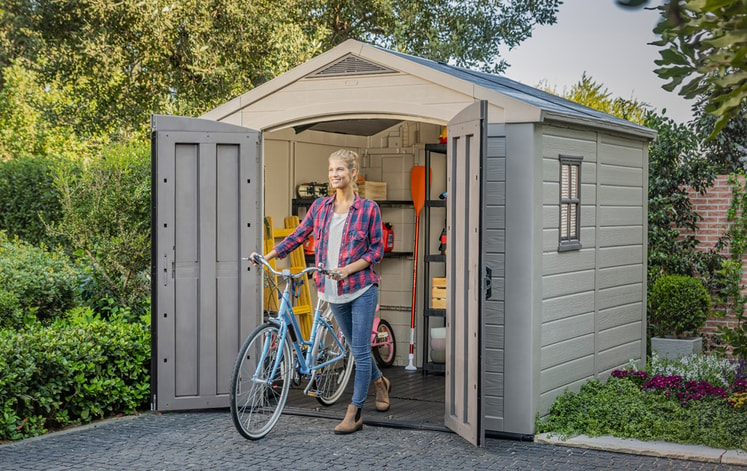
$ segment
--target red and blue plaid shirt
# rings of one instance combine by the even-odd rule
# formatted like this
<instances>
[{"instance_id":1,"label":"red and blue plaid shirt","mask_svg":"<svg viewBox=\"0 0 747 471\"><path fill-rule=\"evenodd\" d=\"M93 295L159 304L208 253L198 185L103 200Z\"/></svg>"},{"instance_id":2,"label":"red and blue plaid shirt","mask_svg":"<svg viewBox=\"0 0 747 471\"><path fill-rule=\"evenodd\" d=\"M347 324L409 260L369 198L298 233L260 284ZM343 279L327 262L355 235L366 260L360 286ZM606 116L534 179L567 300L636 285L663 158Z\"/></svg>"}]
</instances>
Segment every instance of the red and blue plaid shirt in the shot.
<instances>
[{"instance_id":1,"label":"red and blue plaid shirt","mask_svg":"<svg viewBox=\"0 0 747 471\"><path fill-rule=\"evenodd\" d=\"M372 268L382 260L384 252L381 217L379 207L374 201L361 198L356 194L355 199L349 210L343 231L338 266L346 266L360 259L368 261L370 265L365 269L352 274L338 282L338 290L340 294L352 293L368 285L380 283L380 277ZM326 264L328 249L328 232L334 210L334 203L336 196L316 198L297 228L274 248L279 258L284 258L305 241L309 234L313 232L315 242L315 261L317 266ZM324 292L324 278L317 272L315 278L318 291Z\"/></svg>"}]
</instances>

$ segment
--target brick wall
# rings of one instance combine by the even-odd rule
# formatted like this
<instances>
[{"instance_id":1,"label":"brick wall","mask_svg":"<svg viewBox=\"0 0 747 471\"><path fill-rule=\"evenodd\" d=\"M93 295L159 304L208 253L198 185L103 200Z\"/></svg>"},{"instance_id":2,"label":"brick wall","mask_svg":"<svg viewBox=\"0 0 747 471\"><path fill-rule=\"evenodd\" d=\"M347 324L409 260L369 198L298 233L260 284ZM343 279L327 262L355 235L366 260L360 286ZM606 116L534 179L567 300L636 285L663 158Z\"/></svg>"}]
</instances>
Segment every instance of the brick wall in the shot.
<instances>
[{"instance_id":1,"label":"brick wall","mask_svg":"<svg viewBox=\"0 0 747 471\"><path fill-rule=\"evenodd\" d=\"M713 248L718 240L726 231L728 227L727 214L731 201L732 195L727 175L719 175L716 180L714 185L705 196L692 191L689 196L694 210L702 217L695 235L699 243L698 247L704 250ZM718 325L734 325L736 321L734 314L730 313L725 317L710 318L701 332L710 338L716 331ZM743 286L747 286L747 272L744 272L742 280ZM714 306L715 309L724 310L723 306Z\"/></svg>"}]
</instances>

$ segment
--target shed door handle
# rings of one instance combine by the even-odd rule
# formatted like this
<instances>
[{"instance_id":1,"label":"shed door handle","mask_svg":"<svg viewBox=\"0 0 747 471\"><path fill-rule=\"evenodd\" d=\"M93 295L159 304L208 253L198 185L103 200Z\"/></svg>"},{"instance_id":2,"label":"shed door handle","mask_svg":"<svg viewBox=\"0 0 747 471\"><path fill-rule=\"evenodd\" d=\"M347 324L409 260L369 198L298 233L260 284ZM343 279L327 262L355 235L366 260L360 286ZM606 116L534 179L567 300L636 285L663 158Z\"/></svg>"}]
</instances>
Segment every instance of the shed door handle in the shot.
<instances>
[{"instance_id":1,"label":"shed door handle","mask_svg":"<svg viewBox=\"0 0 747 471\"><path fill-rule=\"evenodd\" d=\"M484 283L485 299L487 300L492 297L492 269L486 265L485 270Z\"/></svg>"}]
</instances>

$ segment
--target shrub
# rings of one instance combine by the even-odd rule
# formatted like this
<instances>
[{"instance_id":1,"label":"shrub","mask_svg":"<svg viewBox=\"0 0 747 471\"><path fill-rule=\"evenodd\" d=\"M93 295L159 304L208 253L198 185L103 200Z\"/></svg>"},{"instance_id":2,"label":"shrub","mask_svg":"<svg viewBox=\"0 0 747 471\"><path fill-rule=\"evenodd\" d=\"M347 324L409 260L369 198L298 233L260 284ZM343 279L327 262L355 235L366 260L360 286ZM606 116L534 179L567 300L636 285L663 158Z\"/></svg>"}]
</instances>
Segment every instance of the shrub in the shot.
<instances>
[{"instance_id":1,"label":"shrub","mask_svg":"<svg viewBox=\"0 0 747 471\"><path fill-rule=\"evenodd\" d=\"M55 246L60 240L47 233L44 222L55 222L60 219L61 209L58 192L53 185L56 165L53 160L40 157L23 157L4 162L0 161L0 230L5 230L11 236L17 236L34 245L46 244L48 246Z\"/></svg>"},{"instance_id":2,"label":"shrub","mask_svg":"<svg viewBox=\"0 0 747 471\"><path fill-rule=\"evenodd\" d=\"M112 146L99 157L88 162L80 171L64 169L56 178L55 184L62 197L63 215L60 221L54 225L55 232L70 240L75 252L90 269L85 289L89 302L98 306L104 298L113 297L117 304L129 306L139 314L147 308L145 300L150 294L150 172L150 156L148 142L135 142L128 145Z\"/></svg>"},{"instance_id":3,"label":"shrub","mask_svg":"<svg viewBox=\"0 0 747 471\"><path fill-rule=\"evenodd\" d=\"M49 326L37 324L19 331L8 329L0 329L0 350L5 352L0 358L0 431L0 440L15 440L43 434L48 430L72 424L80 424L119 413L132 413L148 404L149 394L150 332L148 326L141 323L131 323L116 318L109 321L100 320L87 309L78 309L72 319L62 319Z\"/></svg>"},{"instance_id":4,"label":"shrub","mask_svg":"<svg viewBox=\"0 0 747 471\"><path fill-rule=\"evenodd\" d=\"M711 302L709 294L700 280L691 276L677 275L664 275L655 282L649 293L648 302L649 321L652 334L656 336L669 336L680 337L688 334L693 335L704 325L709 315Z\"/></svg>"},{"instance_id":5,"label":"shrub","mask_svg":"<svg viewBox=\"0 0 747 471\"><path fill-rule=\"evenodd\" d=\"M17 328L23 325L25 317L35 314L38 319L44 321L62 316L66 310L74 305L79 272L73 263L63 253L56 251L48 251L17 239L10 240L4 232L0 230L0 277L3 281L0 285L0 327L12 327Z\"/></svg>"}]
</instances>

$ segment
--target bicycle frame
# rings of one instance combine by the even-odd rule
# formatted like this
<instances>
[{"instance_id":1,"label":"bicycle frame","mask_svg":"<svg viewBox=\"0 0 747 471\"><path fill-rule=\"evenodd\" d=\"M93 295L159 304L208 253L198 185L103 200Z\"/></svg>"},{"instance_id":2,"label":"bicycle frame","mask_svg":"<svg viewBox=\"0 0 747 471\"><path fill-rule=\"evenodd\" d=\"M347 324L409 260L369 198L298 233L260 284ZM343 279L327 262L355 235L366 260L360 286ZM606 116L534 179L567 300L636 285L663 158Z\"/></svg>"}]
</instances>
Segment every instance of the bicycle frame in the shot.
<instances>
[{"instance_id":1,"label":"bicycle frame","mask_svg":"<svg viewBox=\"0 0 747 471\"><path fill-rule=\"evenodd\" d=\"M295 275L291 274L290 270L285 269L280 272L275 271L263 260L265 267L274 274L282 276L286 283L281 296L281 303L276 317L272 317L267 321L277 324L280 333L279 342L282 346L290 332L291 338L291 344L295 353L298 373L304 376L309 376L315 371L323 368L330 364L344 359L346 355L345 349L337 335L333 336L341 354L316 365L313 359L313 347L320 328L325 327L335 332L333 328L322 316L324 301L319 300L315 309L310 338L304 339L290 300L290 291L294 280L306 273L325 269L314 267L310 267ZM277 356L272 367L271 374L267 380L260 380L256 371L252 377L252 381L268 381L275 377L280 366L282 356ZM271 346L269 342L265 342L259 362L265 362ZM304 392L308 396L312 382L309 382Z\"/></svg>"}]
</instances>

